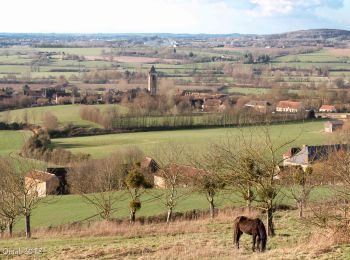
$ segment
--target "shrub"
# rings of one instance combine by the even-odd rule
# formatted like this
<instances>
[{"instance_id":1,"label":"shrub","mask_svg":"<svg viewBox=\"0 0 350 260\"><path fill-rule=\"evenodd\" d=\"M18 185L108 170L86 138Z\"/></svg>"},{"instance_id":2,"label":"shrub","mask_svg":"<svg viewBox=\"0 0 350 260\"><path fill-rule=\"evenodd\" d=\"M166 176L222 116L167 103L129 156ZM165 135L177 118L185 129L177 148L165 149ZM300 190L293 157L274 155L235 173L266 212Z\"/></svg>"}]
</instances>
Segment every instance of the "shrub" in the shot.
<instances>
[{"instance_id":1,"label":"shrub","mask_svg":"<svg viewBox=\"0 0 350 260\"><path fill-rule=\"evenodd\" d=\"M48 128L46 129L49 130L53 130L57 128L58 126L58 121L57 117L50 112L46 112L43 116L43 119L42 117L44 127Z\"/></svg>"}]
</instances>

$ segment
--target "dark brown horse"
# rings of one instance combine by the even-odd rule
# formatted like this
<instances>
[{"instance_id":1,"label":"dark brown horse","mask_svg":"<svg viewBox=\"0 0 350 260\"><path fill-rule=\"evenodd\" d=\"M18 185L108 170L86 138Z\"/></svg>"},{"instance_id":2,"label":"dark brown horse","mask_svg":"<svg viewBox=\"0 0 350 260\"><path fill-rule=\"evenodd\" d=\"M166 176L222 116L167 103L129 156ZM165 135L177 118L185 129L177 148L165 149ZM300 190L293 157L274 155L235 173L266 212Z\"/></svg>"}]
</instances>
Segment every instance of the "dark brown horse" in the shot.
<instances>
[{"instance_id":1,"label":"dark brown horse","mask_svg":"<svg viewBox=\"0 0 350 260\"><path fill-rule=\"evenodd\" d=\"M239 240L242 234L245 233L253 236L253 244L252 248L254 252L255 250L255 245L257 240L257 248L261 251L265 251L266 247L267 239L266 231L265 227L263 223L259 218L253 219L248 218L244 216L240 216L235 219L234 224L234 230L233 241L237 248L239 248Z\"/></svg>"}]
</instances>

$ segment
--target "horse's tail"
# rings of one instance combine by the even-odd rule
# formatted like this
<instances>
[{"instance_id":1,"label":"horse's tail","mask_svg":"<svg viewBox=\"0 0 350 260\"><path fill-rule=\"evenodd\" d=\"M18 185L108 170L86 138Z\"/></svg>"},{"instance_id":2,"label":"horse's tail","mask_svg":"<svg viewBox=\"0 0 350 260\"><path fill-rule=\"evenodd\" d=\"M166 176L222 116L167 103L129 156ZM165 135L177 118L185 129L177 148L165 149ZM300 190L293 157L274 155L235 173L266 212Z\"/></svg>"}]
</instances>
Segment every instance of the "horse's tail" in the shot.
<instances>
[{"instance_id":1,"label":"horse's tail","mask_svg":"<svg viewBox=\"0 0 350 260\"><path fill-rule=\"evenodd\" d=\"M267 239L267 235L265 227L263 222L259 219L258 229L261 242L261 251L265 251L266 249Z\"/></svg>"}]
</instances>

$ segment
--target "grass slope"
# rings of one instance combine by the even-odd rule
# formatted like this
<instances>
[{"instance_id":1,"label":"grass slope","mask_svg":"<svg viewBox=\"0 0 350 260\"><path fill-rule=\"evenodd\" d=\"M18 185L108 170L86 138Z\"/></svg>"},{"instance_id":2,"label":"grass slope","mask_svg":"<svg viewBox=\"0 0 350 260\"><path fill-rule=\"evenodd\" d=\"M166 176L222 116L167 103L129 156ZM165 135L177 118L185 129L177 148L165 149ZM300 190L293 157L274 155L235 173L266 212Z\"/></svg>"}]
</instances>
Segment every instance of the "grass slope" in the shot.
<instances>
[{"instance_id":1,"label":"grass slope","mask_svg":"<svg viewBox=\"0 0 350 260\"><path fill-rule=\"evenodd\" d=\"M20 150L25 140L30 134L30 132L26 131L0 131L0 156L4 156L9 155L9 154Z\"/></svg>"},{"instance_id":2,"label":"grass slope","mask_svg":"<svg viewBox=\"0 0 350 260\"><path fill-rule=\"evenodd\" d=\"M75 153L81 152L88 153L97 158L106 156L118 150L122 150L132 146L139 147L146 154L152 156L156 156L157 146L166 145L169 141L184 145L198 153L208 148L211 144L224 141L229 137L232 139L238 138L242 133L248 133L253 130L254 138L261 138L256 134L262 131L260 127L246 127L244 128L226 128L206 129L163 131L131 133L85 137L58 139L52 140L54 147L67 149ZM271 127L272 134L276 139L280 136L289 140L302 134L293 145L312 144L321 144L326 142L326 136L323 132L323 122L318 121L316 122L283 124L281 125L275 125Z\"/></svg>"},{"instance_id":3,"label":"grass slope","mask_svg":"<svg viewBox=\"0 0 350 260\"><path fill-rule=\"evenodd\" d=\"M251 248L251 237L245 234L241 238L239 250L234 249L232 244L233 222L235 216L244 214L253 217L259 217L265 221L265 216L258 213L236 210L227 211L219 213L214 220L207 218L189 221L177 221L170 224L160 223L156 224L134 225L99 222L81 227L74 227L55 230L51 229L43 231L34 232L34 239L17 238L0 240L0 259L5 249L15 250L29 248L40 250L33 258L54 259L181 259L350 259L350 245L334 245L332 238L323 236L319 229L312 227L305 228L302 221L297 217L297 211L293 210L283 211L277 211L274 216L276 236L267 238L267 251L263 253L252 253ZM23 254L21 259L25 259L30 257Z\"/></svg>"},{"instance_id":4,"label":"grass slope","mask_svg":"<svg viewBox=\"0 0 350 260\"><path fill-rule=\"evenodd\" d=\"M55 226L84 220L93 216L90 220L96 220L100 217L93 217L96 213L95 208L87 203L78 195L67 195L65 196L56 196L45 199L33 212L32 217L32 224L34 228L43 227ZM141 196L142 207L136 216L152 216L166 213L166 208L160 199L156 199L161 195L161 190L151 189ZM184 194L183 199L179 200L177 205L175 211L180 212L189 211L194 209L205 210L209 208L208 202L203 194L195 193L186 189L178 192ZM242 206L244 203L237 194L230 191L225 191L218 195L216 199L216 205L221 208L232 206ZM118 203L113 217L120 218L128 218L129 214L128 206L130 199L126 193L122 201ZM326 187L320 187L313 191L311 195L312 200L318 200L332 196L331 190ZM293 201L281 193L277 202L289 205L294 205ZM22 218L16 225L16 230L24 228L24 221ZM287 191L283 189L284 194Z\"/></svg>"},{"instance_id":5,"label":"grass slope","mask_svg":"<svg viewBox=\"0 0 350 260\"><path fill-rule=\"evenodd\" d=\"M35 107L31 108L14 110L10 111L11 120L17 122L23 122L23 116L26 110L28 116L29 122L33 124L42 124L42 117L45 112L50 112L55 115L58 119L60 125L65 125L71 123L75 125L90 127L100 127L99 125L92 122L81 119L79 114L81 109L82 105L60 105L56 106ZM118 109L118 111L124 112L125 108L119 105L93 105L102 111L106 109L114 107ZM0 121L3 120L5 112L0 112Z\"/></svg>"}]
</instances>

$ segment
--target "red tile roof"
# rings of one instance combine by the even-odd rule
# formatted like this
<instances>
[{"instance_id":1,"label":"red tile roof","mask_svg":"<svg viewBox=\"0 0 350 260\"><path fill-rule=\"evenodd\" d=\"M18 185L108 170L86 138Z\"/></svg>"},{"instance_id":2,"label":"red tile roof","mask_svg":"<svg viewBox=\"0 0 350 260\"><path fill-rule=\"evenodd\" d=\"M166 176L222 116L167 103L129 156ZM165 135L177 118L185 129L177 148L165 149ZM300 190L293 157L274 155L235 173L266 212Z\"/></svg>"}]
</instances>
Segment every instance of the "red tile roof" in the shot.
<instances>
[{"instance_id":1,"label":"red tile roof","mask_svg":"<svg viewBox=\"0 0 350 260\"><path fill-rule=\"evenodd\" d=\"M278 107L283 108L287 108L300 109L302 105L302 103L301 102L291 101L280 101L277 106Z\"/></svg>"},{"instance_id":2,"label":"red tile roof","mask_svg":"<svg viewBox=\"0 0 350 260\"><path fill-rule=\"evenodd\" d=\"M56 177L55 175L47 172L39 171L35 170L26 174L25 178L30 178L32 179L41 181L46 182L55 177Z\"/></svg>"},{"instance_id":3,"label":"red tile roof","mask_svg":"<svg viewBox=\"0 0 350 260\"><path fill-rule=\"evenodd\" d=\"M333 105L322 105L320 108L320 110L336 110L335 106Z\"/></svg>"}]
</instances>

